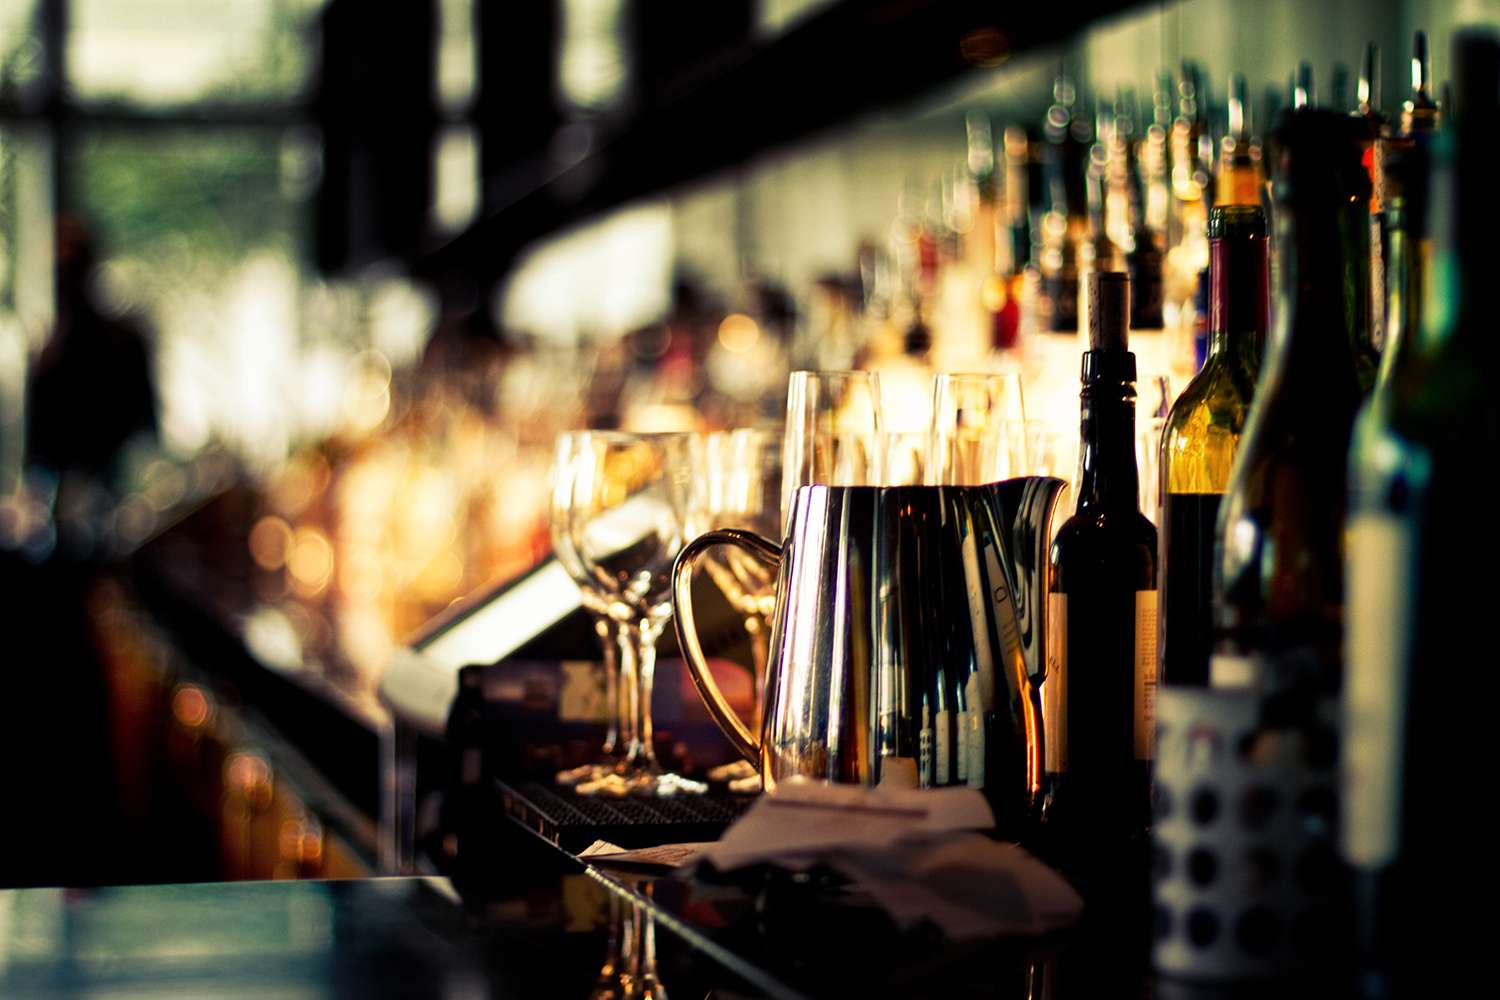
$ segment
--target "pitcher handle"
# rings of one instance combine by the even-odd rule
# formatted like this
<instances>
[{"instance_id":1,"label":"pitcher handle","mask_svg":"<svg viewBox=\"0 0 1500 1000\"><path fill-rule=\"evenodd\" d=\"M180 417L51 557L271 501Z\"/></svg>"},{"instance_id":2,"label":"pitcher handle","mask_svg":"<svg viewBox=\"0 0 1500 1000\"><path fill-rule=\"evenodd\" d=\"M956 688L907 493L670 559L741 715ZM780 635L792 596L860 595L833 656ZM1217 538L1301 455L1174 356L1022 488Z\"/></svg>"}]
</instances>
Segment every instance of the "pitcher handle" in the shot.
<instances>
[{"instance_id":1,"label":"pitcher handle","mask_svg":"<svg viewBox=\"0 0 1500 1000\"><path fill-rule=\"evenodd\" d=\"M782 547L755 533L737 529L722 529L703 534L686 544L677 556L672 570L674 621L680 648L694 684L715 722L738 751L759 769L760 745L758 735L752 733L725 698L708 668L697 633L691 597L692 573L699 559L715 545L735 545L749 552L768 566L779 567L782 557Z\"/></svg>"}]
</instances>

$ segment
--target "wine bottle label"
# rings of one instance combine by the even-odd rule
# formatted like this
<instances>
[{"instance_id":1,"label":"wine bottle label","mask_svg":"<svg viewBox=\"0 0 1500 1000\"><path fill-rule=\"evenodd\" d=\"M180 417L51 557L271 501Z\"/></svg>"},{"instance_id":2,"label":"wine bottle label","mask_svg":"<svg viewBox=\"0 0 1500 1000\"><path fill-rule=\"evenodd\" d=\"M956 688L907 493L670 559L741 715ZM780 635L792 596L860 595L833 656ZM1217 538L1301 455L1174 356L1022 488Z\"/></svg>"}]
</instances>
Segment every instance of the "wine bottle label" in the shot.
<instances>
[{"instance_id":1,"label":"wine bottle label","mask_svg":"<svg viewBox=\"0 0 1500 1000\"><path fill-rule=\"evenodd\" d=\"M947 785L951 779L951 737L950 712L945 709L935 713L934 721L935 739L935 773L934 784L940 786Z\"/></svg>"},{"instance_id":2,"label":"wine bottle label","mask_svg":"<svg viewBox=\"0 0 1500 1000\"><path fill-rule=\"evenodd\" d=\"M977 535L971 534L965 538L961 552L963 558L967 601L973 621L984 621L988 613L984 605L988 599L994 602L993 612L1001 644L1000 651L992 650L987 629L976 629L974 635L974 675L978 680L978 687L971 696L979 700L969 703L971 707L980 706L986 711L994 710L994 681L996 653L1008 659L1019 646L1014 620L1015 614L999 561L998 544L991 543L984 546L984 567L981 566Z\"/></svg>"},{"instance_id":3,"label":"wine bottle label","mask_svg":"<svg viewBox=\"0 0 1500 1000\"><path fill-rule=\"evenodd\" d=\"M919 736L919 787L928 787L932 786L933 744L933 731L930 724L930 718L924 708L924 722L928 723L922 729Z\"/></svg>"},{"instance_id":4,"label":"wine bottle label","mask_svg":"<svg viewBox=\"0 0 1500 1000\"><path fill-rule=\"evenodd\" d=\"M1353 515L1346 536L1347 625L1345 635L1346 673L1344 687L1343 764L1345 775L1341 832L1343 853L1348 861L1361 867L1378 867L1394 862L1399 845L1407 671L1413 607L1410 581L1415 579L1413 540L1409 526L1396 517L1379 513Z\"/></svg>"},{"instance_id":5,"label":"wine bottle label","mask_svg":"<svg viewBox=\"0 0 1500 1000\"><path fill-rule=\"evenodd\" d=\"M972 710L969 714L969 732L968 741L969 763L967 771L967 784L974 788L983 788L985 784L985 751L983 727L983 714Z\"/></svg>"},{"instance_id":6,"label":"wine bottle label","mask_svg":"<svg viewBox=\"0 0 1500 1000\"><path fill-rule=\"evenodd\" d=\"M966 697L971 707L966 711L968 733L966 743L968 760L966 781L971 788L983 788L985 783L985 766L984 713L979 706L979 675L971 674L966 686Z\"/></svg>"},{"instance_id":7,"label":"wine bottle label","mask_svg":"<svg viewBox=\"0 0 1500 1000\"><path fill-rule=\"evenodd\" d=\"M1158 595L1156 590L1142 590L1135 593L1134 732L1135 756L1137 760L1150 760L1153 755L1156 688Z\"/></svg>"},{"instance_id":8,"label":"wine bottle label","mask_svg":"<svg viewBox=\"0 0 1500 1000\"><path fill-rule=\"evenodd\" d=\"M1067 760L1066 698L1067 642L1067 595L1051 592L1048 596L1047 621L1046 671L1042 685L1044 752L1044 766L1048 773L1061 773L1066 770Z\"/></svg>"},{"instance_id":9,"label":"wine bottle label","mask_svg":"<svg viewBox=\"0 0 1500 1000\"><path fill-rule=\"evenodd\" d=\"M985 547L986 572L1001 648L999 652L1004 664L1024 662L1018 622L1018 615L1008 582L1001 565L1001 552L998 542ZM996 687L993 662L980 663L978 701L974 703L987 712L994 711L996 706Z\"/></svg>"},{"instance_id":10,"label":"wine bottle label","mask_svg":"<svg viewBox=\"0 0 1500 1000\"><path fill-rule=\"evenodd\" d=\"M966 783L968 778L969 749L968 745L969 731L968 719L972 709L965 708L957 713L956 722L956 749L954 754L955 760L955 779L960 783Z\"/></svg>"},{"instance_id":11,"label":"wine bottle label","mask_svg":"<svg viewBox=\"0 0 1500 1000\"><path fill-rule=\"evenodd\" d=\"M1372 214L1370 220L1371 332L1373 345L1379 350L1384 349L1386 336L1386 299L1385 278L1386 264L1384 260L1383 237L1385 228L1382 214Z\"/></svg>"}]
</instances>

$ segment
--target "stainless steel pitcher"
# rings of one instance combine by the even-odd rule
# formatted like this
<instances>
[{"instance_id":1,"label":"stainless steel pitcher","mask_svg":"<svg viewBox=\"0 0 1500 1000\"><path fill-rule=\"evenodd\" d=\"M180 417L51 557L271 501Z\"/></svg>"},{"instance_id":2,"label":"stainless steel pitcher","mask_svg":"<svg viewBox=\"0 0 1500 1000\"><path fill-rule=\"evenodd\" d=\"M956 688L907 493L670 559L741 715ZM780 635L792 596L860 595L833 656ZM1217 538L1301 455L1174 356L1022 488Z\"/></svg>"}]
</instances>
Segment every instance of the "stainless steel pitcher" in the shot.
<instances>
[{"instance_id":1,"label":"stainless steel pitcher","mask_svg":"<svg viewBox=\"0 0 1500 1000\"><path fill-rule=\"evenodd\" d=\"M684 546L674 566L675 624L689 671L710 712L739 752L759 768L767 789L794 775L857 784L971 785L985 790L1002 831L1019 834L1033 815L1042 787L1043 748L1038 690L1045 661L1046 556L1052 513L1065 484L1059 479L1032 477L972 487L802 487L795 492L785 545L739 530L710 531ZM734 544L779 570L760 733L753 733L725 701L705 663L695 626L691 597L692 570L707 548Z\"/></svg>"}]
</instances>

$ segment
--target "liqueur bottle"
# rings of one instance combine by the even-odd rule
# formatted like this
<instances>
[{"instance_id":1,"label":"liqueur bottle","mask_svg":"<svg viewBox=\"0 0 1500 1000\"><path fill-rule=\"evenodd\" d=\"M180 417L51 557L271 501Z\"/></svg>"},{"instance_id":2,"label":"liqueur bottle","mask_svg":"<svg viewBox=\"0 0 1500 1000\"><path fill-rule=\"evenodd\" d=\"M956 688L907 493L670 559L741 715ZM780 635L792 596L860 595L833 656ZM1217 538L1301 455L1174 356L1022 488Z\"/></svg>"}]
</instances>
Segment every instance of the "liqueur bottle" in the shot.
<instances>
[{"instance_id":1,"label":"liqueur bottle","mask_svg":"<svg viewBox=\"0 0 1500 1000\"><path fill-rule=\"evenodd\" d=\"M1357 88L1357 104L1352 115L1362 126L1362 161L1372 186L1372 196L1369 203L1370 219L1369 229L1371 330L1372 343L1383 350L1387 340L1386 293L1385 285L1389 250L1389 223L1383 164L1386 140L1390 130L1388 121L1380 109L1380 52L1377 45L1370 43L1366 46Z\"/></svg>"},{"instance_id":2,"label":"liqueur bottle","mask_svg":"<svg viewBox=\"0 0 1500 1000\"><path fill-rule=\"evenodd\" d=\"M1115 168L1130 249L1126 256L1126 268L1131 284L1131 328L1154 330L1164 328L1164 254L1162 243L1164 232L1153 228L1150 222L1145 162L1149 155L1150 129L1137 129L1135 121L1135 97L1133 91L1122 91L1116 103L1115 127L1118 158Z\"/></svg>"},{"instance_id":3,"label":"liqueur bottle","mask_svg":"<svg viewBox=\"0 0 1500 1000\"><path fill-rule=\"evenodd\" d=\"M1029 213L1029 181L1028 170L1031 153L1024 129L1013 126L1005 129L1002 137L1003 169L996 173L1003 177L996 208L996 269L984 285L983 296L992 318L991 345L997 352L1015 348L1019 342L1022 319L1021 303L1026 287L1026 274L1031 254L1031 239Z\"/></svg>"},{"instance_id":4,"label":"liqueur bottle","mask_svg":"<svg viewBox=\"0 0 1500 1000\"><path fill-rule=\"evenodd\" d=\"M1080 273L1085 265L1081 248L1087 242L1089 227L1087 185L1091 128L1086 116L1077 114L1075 108L1077 94L1072 81L1059 75L1053 87L1054 102L1048 109L1045 125L1047 181L1049 208L1043 224L1043 251L1041 263L1043 309L1049 313L1047 329L1056 333L1076 334L1079 328L1078 306Z\"/></svg>"},{"instance_id":5,"label":"liqueur bottle","mask_svg":"<svg viewBox=\"0 0 1500 1000\"><path fill-rule=\"evenodd\" d=\"M1355 159L1341 158L1338 165L1346 174L1343 180L1344 193L1341 225L1345 245L1343 257L1345 273L1342 283L1345 301L1345 324L1356 376L1362 396L1368 395L1374 384L1379 365L1379 354L1375 346L1372 292L1371 182L1363 153L1373 139L1363 118L1344 118L1356 149Z\"/></svg>"},{"instance_id":6,"label":"liqueur bottle","mask_svg":"<svg viewBox=\"0 0 1500 1000\"><path fill-rule=\"evenodd\" d=\"M1248 114L1249 110L1245 78L1237 74L1232 78L1227 113L1227 131L1220 143L1219 167L1215 205L1260 205L1264 194L1264 177L1261 167L1261 150L1259 144L1252 138Z\"/></svg>"},{"instance_id":7,"label":"liqueur bottle","mask_svg":"<svg viewBox=\"0 0 1500 1000\"><path fill-rule=\"evenodd\" d=\"M1218 648L1210 668L1213 684L1250 684L1272 689L1338 690L1343 603L1342 538L1349 432L1361 398L1347 328L1346 255L1349 243L1344 234L1351 176L1360 175L1358 147L1344 114L1307 109L1286 114L1278 131L1276 262L1279 273L1277 306L1269 346L1216 526L1214 606Z\"/></svg>"},{"instance_id":8,"label":"liqueur bottle","mask_svg":"<svg viewBox=\"0 0 1500 1000\"><path fill-rule=\"evenodd\" d=\"M1221 499L1229 484L1230 472L1257 382L1269 316L1268 244L1265 217L1258 205L1216 205L1209 220L1211 259L1208 282L1208 354L1203 366L1173 406L1162 435L1160 461L1160 585L1159 678L1162 683L1206 685L1213 638L1212 585L1215 528Z\"/></svg>"},{"instance_id":9,"label":"liqueur bottle","mask_svg":"<svg viewBox=\"0 0 1500 1000\"><path fill-rule=\"evenodd\" d=\"M1446 949L1471 954L1485 926L1431 919L1447 901L1471 889L1458 859L1487 857L1493 850L1483 767L1493 757L1495 568L1500 552L1486 502L1493 458L1500 450L1500 400L1495 377L1500 358L1494 320L1492 246L1500 221L1492 180L1500 148L1500 41L1491 31L1459 32L1454 47L1455 98L1433 147L1433 181L1430 192L1431 279L1423 289L1420 335L1409 352L1399 345L1380 390L1362 415L1349 460L1347 680L1344 689L1342 854L1356 872L1356 926L1370 995L1392 996L1451 995L1424 957ZM1421 216L1405 221L1406 236L1422 246ZM1410 304L1394 308L1392 313L1412 317Z\"/></svg>"},{"instance_id":10,"label":"liqueur bottle","mask_svg":"<svg viewBox=\"0 0 1500 1000\"><path fill-rule=\"evenodd\" d=\"M1081 403L1081 465L1077 511L1061 526L1050 549L1048 666L1042 689L1048 794L1043 819L1062 845L1125 838L1144 829L1149 819L1149 775L1153 744L1156 656L1156 529L1139 509L1134 426L1136 362L1127 345L1129 282L1122 273L1096 273L1090 277L1090 349L1083 355Z\"/></svg>"},{"instance_id":11,"label":"liqueur bottle","mask_svg":"<svg viewBox=\"0 0 1500 1000\"><path fill-rule=\"evenodd\" d=\"M1403 103L1400 119L1400 130L1403 135L1419 132L1436 130L1439 119L1439 107L1432 97L1431 70L1426 36L1424 32L1419 31L1414 34L1411 64L1411 93Z\"/></svg>"}]
</instances>

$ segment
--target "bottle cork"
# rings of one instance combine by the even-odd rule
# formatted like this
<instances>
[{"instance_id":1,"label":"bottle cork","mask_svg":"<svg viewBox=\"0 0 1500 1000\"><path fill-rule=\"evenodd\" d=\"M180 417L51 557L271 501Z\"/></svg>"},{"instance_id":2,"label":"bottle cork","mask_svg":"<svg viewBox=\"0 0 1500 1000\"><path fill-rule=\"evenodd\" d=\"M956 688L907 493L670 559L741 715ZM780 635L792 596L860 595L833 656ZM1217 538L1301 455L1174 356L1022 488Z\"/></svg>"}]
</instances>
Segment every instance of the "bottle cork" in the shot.
<instances>
[{"instance_id":1,"label":"bottle cork","mask_svg":"<svg viewBox=\"0 0 1500 1000\"><path fill-rule=\"evenodd\" d=\"M1128 349L1129 283L1127 274L1116 272L1095 272L1089 276L1089 348L1094 351L1124 351Z\"/></svg>"}]
</instances>

